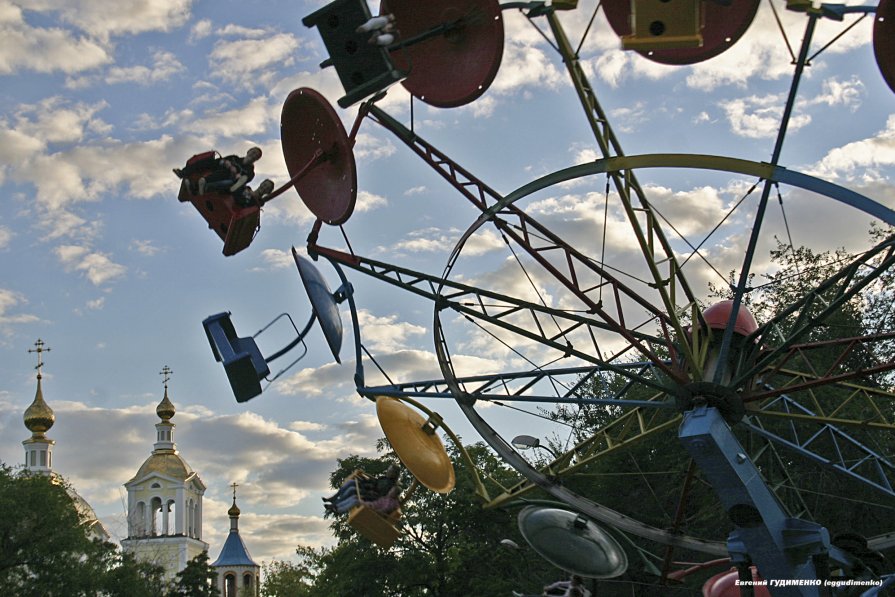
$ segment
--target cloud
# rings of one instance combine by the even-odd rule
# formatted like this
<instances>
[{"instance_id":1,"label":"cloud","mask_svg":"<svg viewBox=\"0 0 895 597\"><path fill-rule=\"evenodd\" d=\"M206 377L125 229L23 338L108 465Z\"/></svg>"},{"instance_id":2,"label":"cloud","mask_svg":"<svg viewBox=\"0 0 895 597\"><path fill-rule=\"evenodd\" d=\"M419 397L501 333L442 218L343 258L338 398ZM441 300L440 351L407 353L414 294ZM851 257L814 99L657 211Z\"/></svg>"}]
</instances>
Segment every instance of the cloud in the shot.
<instances>
[{"instance_id":1,"label":"cloud","mask_svg":"<svg viewBox=\"0 0 895 597\"><path fill-rule=\"evenodd\" d=\"M77 36L74 32L59 28L49 28L33 27L25 22L21 8L5 1L0 7L0 74L10 74L23 70L28 70L44 73L61 72L71 74L95 68L111 62L110 51L106 44L88 36Z\"/></svg>"},{"instance_id":2,"label":"cloud","mask_svg":"<svg viewBox=\"0 0 895 597\"><path fill-rule=\"evenodd\" d=\"M393 352L401 350L407 347L411 336L421 336L427 333L427 329L422 327L405 322L398 322L398 315L376 316L363 309L358 311L358 321L364 334L365 345L372 351L376 353Z\"/></svg>"},{"instance_id":3,"label":"cloud","mask_svg":"<svg viewBox=\"0 0 895 597\"><path fill-rule=\"evenodd\" d=\"M375 210L387 206L388 202L386 198L360 189L357 194L355 209L358 212L366 212Z\"/></svg>"},{"instance_id":4,"label":"cloud","mask_svg":"<svg viewBox=\"0 0 895 597\"><path fill-rule=\"evenodd\" d=\"M157 50L152 54L153 62L151 66L116 67L110 68L104 81L109 84L128 83L135 83L145 86L167 80L176 75L184 72L185 68L172 52Z\"/></svg>"},{"instance_id":5,"label":"cloud","mask_svg":"<svg viewBox=\"0 0 895 597\"><path fill-rule=\"evenodd\" d=\"M356 135L356 141L353 150L356 161L360 162L365 161L370 161L387 157L393 155L396 149L393 143L382 132L377 130L375 134L360 132Z\"/></svg>"},{"instance_id":6,"label":"cloud","mask_svg":"<svg viewBox=\"0 0 895 597\"><path fill-rule=\"evenodd\" d=\"M462 232L454 227L446 231L436 227L429 227L408 232L403 239L391 245L379 247L375 250L376 254L386 254L393 255L427 253L448 253L453 250L460 239ZM468 238L463 248L463 254L467 256L479 256L504 247L506 245L492 228L484 227Z\"/></svg>"},{"instance_id":7,"label":"cloud","mask_svg":"<svg viewBox=\"0 0 895 597\"><path fill-rule=\"evenodd\" d=\"M255 34L253 38L230 41L221 40L216 43L209 57L209 61L213 76L229 83L248 88L256 88L261 81L269 79L272 75L271 68L293 65L294 59L293 54L299 46L297 38L293 34L284 33L260 32L262 36ZM239 34L245 34L246 30L240 29Z\"/></svg>"},{"instance_id":8,"label":"cloud","mask_svg":"<svg viewBox=\"0 0 895 597\"><path fill-rule=\"evenodd\" d=\"M850 108L852 112L856 111L860 105L861 98L864 94L865 86L857 77L853 76L849 81L840 81L835 78L824 79L822 86L822 92L809 100L808 104L821 104L829 106L841 106Z\"/></svg>"},{"instance_id":9,"label":"cloud","mask_svg":"<svg viewBox=\"0 0 895 597\"><path fill-rule=\"evenodd\" d=\"M123 276L127 271L126 267L113 261L105 254L98 252L92 252L88 247L72 245L63 245L56 248L55 252L59 260L68 270L82 272L93 285L99 286Z\"/></svg>"},{"instance_id":10,"label":"cloud","mask_svg":"<svg viewBox=\"0 0 895 597\"><path fill-rule=\"evenodd\" d=\"M319 495L329 490L329 474L337 467L336 460L352 454L375 455L375 442L382 434L372 413L353 416L342 409L341 420L333 424L295 420L281 425L249 411L232 414L217 414L182 402L172 395L177 411L173 421L176 425L175 440L180 454L208 487L203 502L203 538L210 543L213 554L220 550L229 530L230 483L239 482L240 531L255 559L289 558L297 544L325 545L333 540L320 510ZM155 435L155 403L108 408L89 406L81 402L56 400L45 387L45 396L56 414L56 423L48 435L55 440L54 469L65 477L94 508L117 540L126 536L123 483L131 479L151 451ZM7 463L19 461L20 442L28 433L20 421L26 404L12 404L2 399L0 454ZM84 433L89 429L103 433Z\"/></svg>"},{"instance_id":11,"label":"cloud","mask_svg":"<svg viewBox=\"0 0 895 597\"><path fill-rule=\"evenodd\" d=\"M156 255L162 251L159 247L155 246L151 240L146 240L134 239L131 243L130 248L140 254L147 257L151 257Z\"/></svg>"},{"instance_id":12,"label":"cloud","mask_svg":"<svg viewBox=\"0 0 895 597\"><path fill-rule=\"evenodd\" d=\"M35 315L27 313L16 313L17 310L27 304L27 299L23 294L9 289L0 288L0 331L6 336L10 333L13 326L36 323L41 319Z\"/></svg>"},{"instance_id":13,"label":"cloud","mask_svg":"<svg viewBox=\"0 0 895 597\"><path fill-rule=\"evenodd\" d=\"M184 130L201 135L210 135L226 137L250 137L265 134L268 130L270 123L274 121L274 112L269 101L266 97L260 96L252 99L244 106L225 111L209 110L204 116L184 124Z\"/></svg>"},{"instance_id":14,"label":"cloud","mask_svg":"<svg viewBox=\"0 0 895 597\"><path fill-rule=\"evenodd\" d=\"M0 250L7 248L9 246L14 235L12 231L8 228L4 226L0 226Z\"/></svg>"},{"instance_id":15,"label":"cloud","mask_svg":"<svg viewBox=\"0 0 895 597\"><path fill-rule=\"evenodd\" d=\"M783 112L783 96L753 96L731 100L721 104L729 123L731 132L739 136L750 138L775 138L778 133ZM794 114L789 121L788 127L789 131L795 131L811 123L811 116L806 114Z\"/></svg>"},{"instance_id":16,"label":"cloud","mask_svg":"<svg viewBox=\"0 0 895 597\"><path fill-rule=\"evenodd\" d=\"M895 115L890 115L887 120L885 128L874 136L869 138L851 142L839 147L829 150L819 162L808 169L808 172L829 179L850 178L856 175L860 169L868 169L879 168L895 164Z\"/></svg>"},{"instance_id":17,"label":"cloud","mask_svg":"<svg viewBox=\"0 0 895 597\"><path fill-rule=\"evenodd\" d=\"M191 27L188 42L194 43L199 40L207 37L212 34L213 24L209 19L203 19L198 21Z\"/></svg>"},{"instance_id":18,"label":"cloud","mask_svg":"<svg viewBox=\"0 0 895 597\"><path fill-rule=\"evenodd\" d=\"M33 138L39 147L54 144L74 143L82 140L88 131L104 128L104 123L95 116L109 105L104 101L89 104L81 102L74 103L56 95L45 99L36 104L21 106L15 115L15 130L22 135Z\"/></svg>"},{"instance_id":19,"label":"cloud","mask_svg":"<svg viewBox=\"0 0 895 597\"><path fill-rule=\"evenodd\" d=\"M72 24L93 36L103 39L116 36L154 31L169 31L184 24L190 16L192 0L154 0L150 3L143 0L118 0L113 11L105 0L48 0L44 5L44 9L58 11L63 21Z\"/></svg>"}]
</instances>

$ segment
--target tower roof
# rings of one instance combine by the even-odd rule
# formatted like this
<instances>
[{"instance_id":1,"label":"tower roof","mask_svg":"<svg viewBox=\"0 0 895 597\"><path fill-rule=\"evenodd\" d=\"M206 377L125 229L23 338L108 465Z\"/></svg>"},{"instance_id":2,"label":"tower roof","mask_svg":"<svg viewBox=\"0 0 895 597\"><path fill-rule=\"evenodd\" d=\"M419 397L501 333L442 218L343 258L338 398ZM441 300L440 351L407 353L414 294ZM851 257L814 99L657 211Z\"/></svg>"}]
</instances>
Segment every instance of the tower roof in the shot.
<instances>
[{"instance_id":1,"label":"tower roof","mask_svg":"<svg viewBox=\"0 0 895 597\"><path fill-rule=\"evenodd\" d=\"M41 374L37 375L37 388L35 397L32 403L26 410L24 414L24 423L27 429L36 437L42 437L53 425L55 421L55 415L53 411L44 400L41 385Z\"/></svg>"},{"instance_id":2,"label":"tower roof","mask_svg":"<svg viewBox=\"0 0 895 597\"><path fill-rule=\"evenodd\" d=\"M225 566L258 566L251 557L243 541L238 532L231 530L218 558L212 565L216 567Z\"/></svg>"},{"instance_id":3,"label":"tower roof","mask_svg":"<svg viewBox=\"0 0 895 597\"><path fill-rule=\"evenodd\" d=\"M24 423L27 429L32 432L32 437L37 438L42 438L45 432L49 430L53 425L55 421L55 416L53 411L44 400L42 392L42 387L41 382L42 378L41 369L43 365L42 358L42 353L50 350L40 338L35 343L36 348L28 351L37 353L38 362L36 367L37 371L37 387L35 397L32 403L26 410L24 414Z\"/></svg>"},{"instance_id":4,"label":"tower roof","mask_svg":"<svg viewBox=\"0 0 895 597\"><path fill-rule=\"evenodd\" d=\"M185 480L189 477L195 474L186 461L179 455L175 453L159 453L153 452L144 462L136 474L134 480L143 478L151 473L157 473L164 476L179 480Z\"/></svg>"},{"instance_id":5,"label":"tower roof","mask_svg":"<svg viewBox=\"0 0 895 597\"><path fill-rule=\"evenodd\" d=\"M164 396L156 408L156 413L161 420L156 424L157 440L153 447L153 452L143 463L136 474L126 485L140 480L153 473L180 481L184 481L197 476L191 467L177 452L173 436L174 424L171 420L175 413L175 408L168 395L168 383L172 370L166 365L160 373L164 378Z\"/></svg>"},{"instance_id":6,"label":"tower roof","mask_svg":"<svg viewBox=\"0 0 895 597\"><path fill-rule=\"evenodd\" d=\"M240 515L240 511L236 503L236 491L237 483L232 484L233 492L233 503L228 512L231 522L230 532L218 558L212 565L216 567L223 566L256 567L258 566L252 559L238 531L238 519Z\"/></svg>"}]
</instances>

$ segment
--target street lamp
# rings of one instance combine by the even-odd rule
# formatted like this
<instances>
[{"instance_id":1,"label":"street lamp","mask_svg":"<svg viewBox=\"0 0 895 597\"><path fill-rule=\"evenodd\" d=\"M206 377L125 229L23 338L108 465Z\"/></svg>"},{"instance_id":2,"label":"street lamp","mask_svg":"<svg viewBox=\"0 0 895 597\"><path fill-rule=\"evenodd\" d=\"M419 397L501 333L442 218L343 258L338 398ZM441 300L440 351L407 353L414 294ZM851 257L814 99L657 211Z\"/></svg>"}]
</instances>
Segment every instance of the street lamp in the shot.
<instances>
[{"instance_id":1,"label":"street lamp","mask_svg":"<svg viewBox=\"0 0 895 597\"><path fill-rule=\"evenodd\" d=\"M547 446L541 444L539 438L528 435L519 435L514 437L511 442L514 447L519 450L523 450L537 448L543 449L549 452L557 460L561 457L556 451Z\"/></svg>"}]
</instances>

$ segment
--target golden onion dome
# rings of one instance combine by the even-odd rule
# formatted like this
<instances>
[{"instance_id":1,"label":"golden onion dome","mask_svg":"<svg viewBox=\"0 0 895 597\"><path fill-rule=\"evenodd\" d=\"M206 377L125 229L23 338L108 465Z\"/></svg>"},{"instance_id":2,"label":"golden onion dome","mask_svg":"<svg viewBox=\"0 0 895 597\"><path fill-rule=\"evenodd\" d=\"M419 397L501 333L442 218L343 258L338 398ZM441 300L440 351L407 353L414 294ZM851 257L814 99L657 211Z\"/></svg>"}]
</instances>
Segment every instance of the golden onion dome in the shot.
<instances>
[{"instance_id":1,"label":"golden onion dome","mask_svg":"<svg viewBox=\"0 0 895 597\"><path fill-rule=\"evenodd\" d=\"M237 506L234 499L233 504L229 510L228 511L228 515L232 518L237 517L239 516L241 512L239 508Z\"/></svg>"},{"instance_id":2,"label":"golden onion dome","mask_svg":"<svg viewBox=\"0 0 895 597\"><path fill-rule=\"evenodd\" d=\"M53 411L43 399L41 385L41 379L38 375L37 382L37 391L33 402L26 410L24 414L24 423L27 429L36 435L41 436L52 427L55 421L55 416Z\"/></svg>"},{"instance_id":3,"label":"golden onion dome","mask_svg":"<svg viewBox=\"0 0 895 597\"><path fill-rule=\"evenodd\" d=\"M178 480L185 480L195 473L182 457L172 451L165 451L163 452L154 452L142 465L133 479L140 479L151 473L157 473L164 476Z\"/></svg>"},{"instance_id":4,"label":"golden onion dome","mask_svg":"<svg viewBox=\"0 0 895 597\"><path fill-rule=\"evenodd\" d=\"M172 402L169 400L166 387L163 399L158 405L156 409L157 415L164 421L170 420L175 414L175 408Z\"/></svg>"}]
</instances>

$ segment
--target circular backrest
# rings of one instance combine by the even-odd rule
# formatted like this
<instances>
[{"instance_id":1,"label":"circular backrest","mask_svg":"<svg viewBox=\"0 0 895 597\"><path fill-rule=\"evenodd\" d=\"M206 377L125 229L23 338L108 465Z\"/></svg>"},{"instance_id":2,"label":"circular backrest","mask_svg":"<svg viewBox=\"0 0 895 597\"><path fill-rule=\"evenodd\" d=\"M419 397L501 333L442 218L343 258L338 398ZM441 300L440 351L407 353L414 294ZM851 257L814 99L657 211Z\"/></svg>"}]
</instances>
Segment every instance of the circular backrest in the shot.
<instances>
[{"instance_id":1,"label":"circular backrest","mask_svg":"<svg viewBox=\"0 0 895 597\"><path fill-rule=\"evenodd\" d=\"M628 562L626 554L616 540L593 522L585 519L579 514L561 509L536 506L527 506L518 514L518 526L523 537L539 555L552 564L570 573L590 578L612 578L622 574L627 570Z\"/></svg>"},{"instance_id":2,"label":"circular backrest","mask_svg":"<svg viewBox=\"0 0 895 597\"><path fill-rule=\"evenodd\" d=\"M344 223L351 216L356 202L357 186L356 166L351 144L341 121L330 104L321 94L310 88L299 88L290 93L283 106L281 117L281 136L283 153L291 178L307 166L318 150L323 152L323 161L310 169L295 183L295 187L304 203L315 216L328 224L337 225Z\"/></svg>"},{"instance_id":3,"label":"circular backrest","mask_svg":"<svg viewBox=\"0 0 895 597\"><path fill-rule=\"evenodd\" d=\"M395 398L379 396L376 400L377 417L388 440L400 460L421 484L433 491L440 493L449 493L455 485L455 478L453 465L442 443L437 434L428 432L425 428L426 422L419 413Z\"/></svg>"},{"instance_id":4,"label":"circular backrest","mask_svg":"<svg viewBox=\"0 0 895 597\"><path fill-rule=\"evenodd\" d=\"M504 32L501 10L497 0L389 0L382 0L381 13L394 15L399 35L397 42L409 39L443 25L454 24L450 30L414 45L391 52L392 59L397 68L408 73L402 84L413 95L431 106L450 108L464 105L480 97L492 83L501 63L504 43Z\"/></svg>"},{"instance_id":5,"label":"circular backrest","mask_svg":"<svg viewBox=\"0 0 895 597\"><path fill-rule=\"evenodd\" d=\"M703 42L701 46L693 48L684 48L662 49L637 52L650 60L667 65L690 65L710 59L722 53L734 45L745 33L755 16L759 5L759 0L736 0L726 5L720 2L708 1L703 2L703 23L702 32ZM632 0L603 0L602 4L610 25L618 36L626 36L632 34Z\"/></svg>"},{"instance_id":6,"label":"circular backrest","mask_svg":"<svg viewBox=\"0 0 895 597\"><path fill-rule=\"evenodd\" d=\"M888 86L895 92L895 3L890 0L880 0L876 10L873 32L873 45L875 57L880 71Z\"/></svg>"},{"instance_id":7,"label":"circular backrest","mask_svg":"<svg viewBox=\"0 0 895 597\"><path fill-rule=\"evenodd\" d=\"M301 257L293 246L292 253L305 289L315 314L328 344L337 363L341 363L339 355L342 341L343 331L341 318L336 301L325 280L315 266L308 259Z\"/></svg>"}]
</instances>

